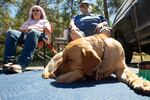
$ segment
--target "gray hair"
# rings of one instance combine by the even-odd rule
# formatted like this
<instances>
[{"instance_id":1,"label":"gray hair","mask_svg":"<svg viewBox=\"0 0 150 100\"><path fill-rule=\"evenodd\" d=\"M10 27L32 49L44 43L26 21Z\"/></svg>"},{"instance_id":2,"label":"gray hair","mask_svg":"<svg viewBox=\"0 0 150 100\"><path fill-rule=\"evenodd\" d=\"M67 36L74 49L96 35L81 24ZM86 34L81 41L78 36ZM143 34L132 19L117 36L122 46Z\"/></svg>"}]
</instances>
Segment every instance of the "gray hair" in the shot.
<instances>
[{"instance_id":1,"label":"gray hair","mask_svg":"<svg viewBox=\"0 0 150 100\"><path fill-rule=\"evenodd\" d=\"M90 4L89 6L88 11L89 12L91 13L93 8Z\"/></svg>"}]
</instances>

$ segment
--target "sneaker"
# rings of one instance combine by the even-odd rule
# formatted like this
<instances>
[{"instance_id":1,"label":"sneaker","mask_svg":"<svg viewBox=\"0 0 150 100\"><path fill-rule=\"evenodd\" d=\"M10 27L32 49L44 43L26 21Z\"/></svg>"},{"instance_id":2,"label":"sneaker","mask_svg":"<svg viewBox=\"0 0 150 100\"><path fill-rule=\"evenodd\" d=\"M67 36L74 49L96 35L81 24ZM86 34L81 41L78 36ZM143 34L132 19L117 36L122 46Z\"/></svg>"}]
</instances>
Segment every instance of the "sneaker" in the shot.
<instances>
[{"instance_id":1,"label":"sneaker","mask_svg":"<svg viewBox=\"0 0 150 100\"><path fill-rule=\"evenodd\" d=\"M4 64L2 69L4 73L6 73L12 64L13 63L6 63L8 64Z\"/></svg>"},{"instance_id":2,"label":"sneaker","mask_svg":"<svg viewBox=\"0 0 150 100\"><path fill-rule=\"evenodd\" d=\"M23 71L22 67L20 67L22 66L18 64L14 64L10 66L8 70L13 73L22 73Z\"/></svg>"},{"instance_id":3,"label":"sneaker","mask_svg":"<svg viewBox=\"0 0 150 100\"><path fill-rule=\"evenodd\" d=\"M8 63L3 65L4 67L8 67L14 63Z\"/></svg>"}]
</instances>

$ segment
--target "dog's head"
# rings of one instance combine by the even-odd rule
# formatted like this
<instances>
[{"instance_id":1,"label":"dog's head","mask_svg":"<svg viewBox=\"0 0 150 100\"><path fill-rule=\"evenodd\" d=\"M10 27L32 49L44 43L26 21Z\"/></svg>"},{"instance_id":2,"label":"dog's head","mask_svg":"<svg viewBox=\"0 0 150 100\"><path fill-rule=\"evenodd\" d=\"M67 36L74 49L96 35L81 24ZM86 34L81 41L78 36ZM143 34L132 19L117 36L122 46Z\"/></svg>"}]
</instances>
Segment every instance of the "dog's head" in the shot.
<instances>
[{"instance_id":1,"label":"dog's head","mask_svg":"<svg viewBox=\"0 0 150 100\"><path fill-rule=\"evenodd\" d=\"M56 69L52 71L52 76L49 78L53 78L55 75L55 78L65 74L73 71L78 70L82 71L84 75L91 76L92 76L92 75L95 70L98 63L101 62L101 58L99 57L97 53L93 48L94 48L92 43L92 46L91 43L84 39L80 39L81 41L79 42L83 41L81 42L83 43L78 43L78 41L75 41L68 45L63 52L62 58L59 62L55 68L56 68ZM101 48L101 49L98 49L99 53L100 51L99 55L102 56L102 52L102 47L98 47Z\"/></svg>"},{"instance_id":2,"label":"dog's head","mask_svg":"<svg viewBox=\"0 0 150 100\"><path fill-rule=\"evenodd\" d=\"M76 42L72 42L66 46L65 50L63 50L63 54L61 55L62 57L56 61L54 62L58 64L55 64L55 68L52 72L51 70L52 76L50 78L56 77L55 78L59 76L67 73L73 70L77 69L77 66L81 65L82 61L81 52L81 48L77 46L73 46L74 44L78 42L79 41L74 41Z\"/></svg>"}]
</instances>

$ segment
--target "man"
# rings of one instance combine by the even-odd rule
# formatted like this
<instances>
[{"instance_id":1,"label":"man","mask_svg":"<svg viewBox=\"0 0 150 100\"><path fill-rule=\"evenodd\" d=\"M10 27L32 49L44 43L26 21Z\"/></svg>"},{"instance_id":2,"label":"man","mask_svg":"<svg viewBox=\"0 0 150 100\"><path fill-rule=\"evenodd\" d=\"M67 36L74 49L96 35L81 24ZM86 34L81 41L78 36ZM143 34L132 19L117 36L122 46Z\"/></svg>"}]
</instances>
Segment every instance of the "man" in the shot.
<instances>
[{"instance_id":1,"label":"man","mask_svg":"<svg viewBox=\"0 0 150 100\"><path fill-rule=\"evenodd\" d=\"M87 1L82 1L80 5L80 10L82 14L81 15L77 15L74 17L72 19L70 23L71 31L70 36L72 40L74 40L82 37L89 36L93 35L97 33L100 33L100 28L101 30L103 26L109 27L108 26L107 20L102 16L98 16L93 14L91 14L92 10L92 8L91 4Z\"/></svg>"}]
</instances>

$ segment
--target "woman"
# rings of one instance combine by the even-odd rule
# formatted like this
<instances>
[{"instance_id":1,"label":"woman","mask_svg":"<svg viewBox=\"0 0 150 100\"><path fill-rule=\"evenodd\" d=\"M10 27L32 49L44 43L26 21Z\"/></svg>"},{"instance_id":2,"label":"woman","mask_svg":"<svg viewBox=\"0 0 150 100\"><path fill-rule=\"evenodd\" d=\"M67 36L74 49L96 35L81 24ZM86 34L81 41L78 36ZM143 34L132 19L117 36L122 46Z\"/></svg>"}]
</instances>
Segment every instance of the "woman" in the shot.
<instances>
[{"instance_id":1,"label":"woman","mask_svg":"<svg viewBox=\"0 0 150 100\"><path fill-rule=\"evenodd\" d=\"M48 34L51 33L51 27L49 21L48 21L45 13L42 7L41 7L37 5L32 6L29 13L29 17L27 21L20 27L20 30L8 30L6 34L6 41L4 53L4 63L5 63L3 68L4 72L8 72L6 71L17 73L22 73L27 66L28 66L30 62L33 57L33 55L37 46L39 40L45 36L43 32L43 31ZM16 64L12 63L9 62L13 60L14 60L16 49L18 43L23 43L24 47L20 57L19 57L17 62L16 60Z\"/></svg>"}]
</instances>

